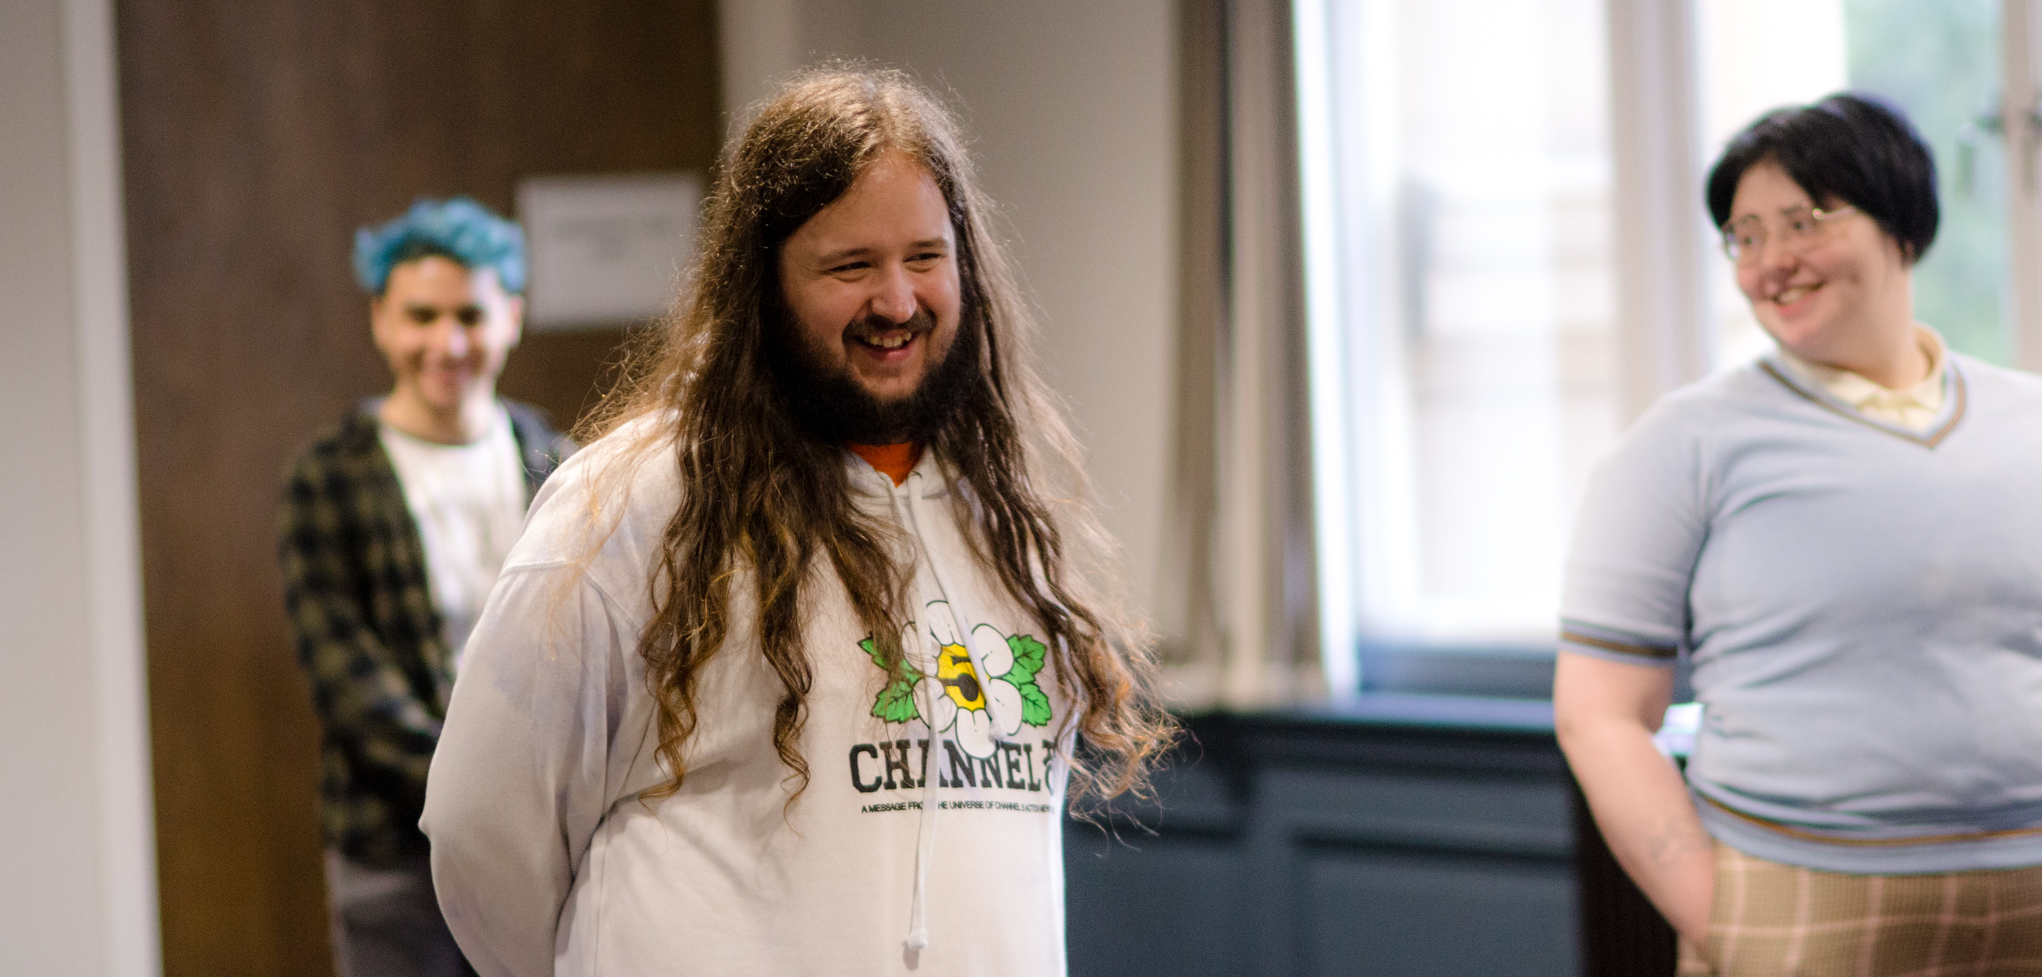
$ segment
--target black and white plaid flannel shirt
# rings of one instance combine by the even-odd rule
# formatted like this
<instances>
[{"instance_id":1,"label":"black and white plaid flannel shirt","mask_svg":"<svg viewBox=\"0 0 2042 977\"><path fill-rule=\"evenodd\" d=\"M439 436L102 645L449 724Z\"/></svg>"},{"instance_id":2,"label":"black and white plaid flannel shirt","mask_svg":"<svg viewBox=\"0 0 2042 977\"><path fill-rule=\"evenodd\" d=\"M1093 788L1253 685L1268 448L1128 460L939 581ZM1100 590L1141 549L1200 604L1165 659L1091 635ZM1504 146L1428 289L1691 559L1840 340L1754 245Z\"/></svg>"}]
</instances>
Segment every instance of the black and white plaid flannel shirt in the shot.
<instances>
[{"instance_id":1,"label":"black and white plaid flannel shirt","mask_svg":"<svg viewBox=\"0 0 2042 977\"><path fill-rule=\"evenodd\" d=\"M427 773L453 683L452 658L430 595L422 537L406 506L398 477L381 444L373 400L311 444L290 466L278 514L278 540L290 623L322 724L322 819L327 846L364 863L383 865L428 852L427 840L417 826L423 807ZM574 447L530 407L505 400L525 470L528 498Z\"/></svg>"}]
</instances>

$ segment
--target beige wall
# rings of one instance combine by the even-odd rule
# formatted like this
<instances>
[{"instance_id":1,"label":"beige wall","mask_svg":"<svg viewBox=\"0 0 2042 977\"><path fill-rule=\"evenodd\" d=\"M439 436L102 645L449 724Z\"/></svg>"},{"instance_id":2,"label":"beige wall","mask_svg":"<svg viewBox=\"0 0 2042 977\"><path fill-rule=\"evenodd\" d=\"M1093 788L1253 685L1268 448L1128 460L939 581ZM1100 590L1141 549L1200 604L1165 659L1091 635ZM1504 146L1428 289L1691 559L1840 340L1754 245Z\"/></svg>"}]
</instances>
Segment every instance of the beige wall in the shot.
<instances>
[{"instance_id":1,"label":"beige wall","mask_svg":"<svg viewBox=\"0 0 2042 977\"><path fill-rule=\"evenodd\" d=\"M987 189L1004 210L1019 268L1042 317L1041 363L1051 383L1070 401L1111 528L1126 547L1135 590L1152 608L1161 552L1169 444L1176 291L1176 84L1174 4L1168 0L954 0L724 0L727 104L738 107L768 92L773 77L825 56L861 58L904 68L953 97L963 107Z\"/></svg>"},{"instance_id":2,"label":"beige wall","mask_svg":"<svg viewBox=\"0 0 2042 977\"><path fill-rule=\"evenodd\" d=\"M11 0L0 6L0 185L0 436L0 597L0 813L0 970L35 975L140 975L156 972L156 917L142 701L132 442L116 160L110 14L106 0Z\"/></svg>"}]
</instances>

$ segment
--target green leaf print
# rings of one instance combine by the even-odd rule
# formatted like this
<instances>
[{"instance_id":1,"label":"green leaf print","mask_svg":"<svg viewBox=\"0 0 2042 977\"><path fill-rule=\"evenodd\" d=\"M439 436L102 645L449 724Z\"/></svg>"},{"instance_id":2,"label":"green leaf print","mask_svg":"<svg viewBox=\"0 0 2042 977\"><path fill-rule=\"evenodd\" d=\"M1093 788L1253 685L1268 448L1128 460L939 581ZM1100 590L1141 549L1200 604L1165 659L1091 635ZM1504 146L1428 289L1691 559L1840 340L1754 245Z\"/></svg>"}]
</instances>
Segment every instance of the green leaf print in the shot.
<instances>
[{"instance_id":1,"label":"green leaf print","mask_svg":"<svg viewBox=\"0 0 2042 977\"><path fill-rule=\"evenodd\" d=\"M889 723L906 723L920 718L914 695L914 683L903 680L894 680L875 699L871 714Z\"/></svg>"},{"instance_id":2,"label":"green leaf print","mask_svg":"<svg viewBox=\"0 0 2042 977\"><path fill-rule=\"evenodd\" d=\"M875 699L871 714L889 723L904 723L921 718L914 694L915 685L925 676L903 656L890 670L891 680ZM865 651L878 668L889 670L883 653L872 638L859 641L860 648Z\"/></svg>"},{"instance_id":3,"label":"green leaf print","mask_svg":"<svg viewBox=\"0 0 2042 977\"><path fill-rule=\"evenodd\" d=\"M1006 639L1013 657L1013 664L1006 674L998 677L1012 685L1019 691L1023 702L1022 720L1025 724L1040 727L1046 726L1054 715L1048 697L1035 681L1035 676L1045 664L1046 648L1040 641L1025 635L1013 635Z\"/></svg>"},{"instance_id":4,"label":"green leaf print","mask_svg":"<svg viewBox=\"0 0 2042 977\"><path fill-rule=\"evenodd\" d=\"M1035 675L1044 666L1046 649L1042 643L1028 635L1013 635L1006 639L1013 656L1013 665L1004 677L1018 687L1024 684L1032 684Z\"/></svg>"},{"instance_id":5,"label":"green leaf print","mask_svg":"<svg viewBox=\"0 0 2042 977\"><path fill-rule=\"evenodd\" d=\"M1046 726L1052 717L1052 710L1047 696L1034 681L1017 686L1023 701L1023 723L1039 727Z\"/></svg>"}]
</instances>

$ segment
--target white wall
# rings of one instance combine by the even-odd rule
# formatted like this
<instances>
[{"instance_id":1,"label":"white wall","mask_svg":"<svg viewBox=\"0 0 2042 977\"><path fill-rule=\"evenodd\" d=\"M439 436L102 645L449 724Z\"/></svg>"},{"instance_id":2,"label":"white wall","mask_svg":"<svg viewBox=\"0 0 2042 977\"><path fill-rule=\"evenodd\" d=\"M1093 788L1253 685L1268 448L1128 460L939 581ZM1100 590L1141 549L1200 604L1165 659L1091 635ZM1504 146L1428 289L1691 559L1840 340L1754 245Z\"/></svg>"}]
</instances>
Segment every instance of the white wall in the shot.
<instances>
[{"instance_id":1,"label":"white wall","mask_svg":"<svg viewBox=\"0 0 2042 977\"><path fill-rule=\"evenodd\" d=\"M150 814L140 629L133 448L109 0L7 0L0 8L0 318L0 481L0 785L0 971L40 975L141 975L159 972L153 838Z\"/></svg>"},{"instance_id":2,"label":"white wall","mask_svg":"<svg viewBox=\"0 0 2042 977\"><path fill-rule=\"evenodd\" d=\"M1166 499L1176 304L1176 24L1171 0L953 0L725 0L726 103L739 107L767 93L780 74L824 57L860 57L907 69L962 107L987 191L1003 209L1017 265L1044 324L1039 344L1045 376L1070 402L1112 530L1126 548L1136 595L1153 607Z\"/></svg>"}]
</instances>

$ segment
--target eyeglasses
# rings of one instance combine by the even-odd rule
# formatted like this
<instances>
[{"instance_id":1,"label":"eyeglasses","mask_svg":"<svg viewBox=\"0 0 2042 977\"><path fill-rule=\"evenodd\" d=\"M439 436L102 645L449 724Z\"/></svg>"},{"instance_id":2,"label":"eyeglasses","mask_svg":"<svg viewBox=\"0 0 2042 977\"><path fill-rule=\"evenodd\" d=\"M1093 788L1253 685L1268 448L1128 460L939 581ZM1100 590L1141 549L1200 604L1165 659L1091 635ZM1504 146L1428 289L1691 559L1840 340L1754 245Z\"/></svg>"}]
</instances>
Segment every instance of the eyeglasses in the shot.
<instances>
[{"instance_id":1,"label":"eyeglasses","mask_svg":"<svg viewBox=\"0 0 2042 977\"><path fill-rule=\"evenodd\" d=\"M1827 210L1806 206L1789 208L1782 212L1784 227L1779 236L1780 243L1797 256L1823 241L1832 220L1856 212L1849 204L1837 208ZM1725 225L1721 230L1724 252L1736 263L1742 265L1757 262L1769 237L1767 226L1757 215L1747 215Z\"/></svg>"}]
</instances>

